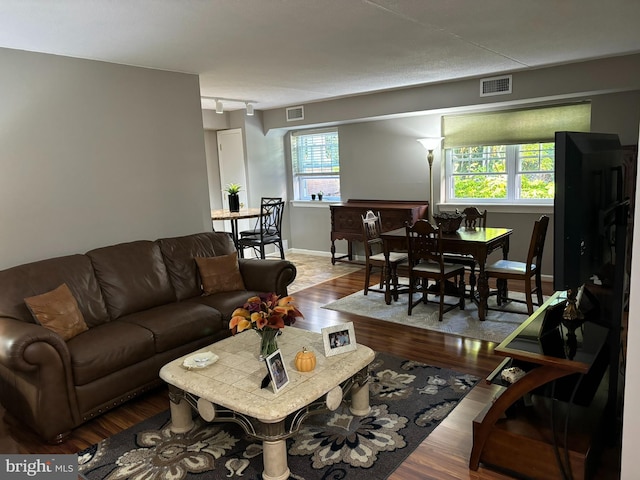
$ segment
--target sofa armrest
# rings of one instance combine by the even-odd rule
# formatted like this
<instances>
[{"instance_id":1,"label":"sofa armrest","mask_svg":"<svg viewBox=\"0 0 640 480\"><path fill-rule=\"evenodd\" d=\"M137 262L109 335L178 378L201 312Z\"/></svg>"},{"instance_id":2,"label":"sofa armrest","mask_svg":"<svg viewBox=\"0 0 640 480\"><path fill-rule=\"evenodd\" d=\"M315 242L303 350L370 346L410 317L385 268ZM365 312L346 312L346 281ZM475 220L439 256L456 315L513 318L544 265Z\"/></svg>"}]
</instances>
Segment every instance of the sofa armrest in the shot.
<instances>
[{"instance_id":1,"label":"sofa armrest","mask_svg":"<svg viewBox=\"0 0 640 480\"><path fill-rule=\"evenodd\" d=\"M70 367L70 355L66 344L62 338L46 328L40 325L4 317L0 317L0 363L10 369L25 372L32 372L38 369L38 364L46 360L37 358L39 349L30 347L41 342L50 345L58 354L63 363Z\"/></svg>"},{"instance_id":2,"label":"sofa armrest","mask_svg":"<svg viewBox=\"0 0 640 480\"><path fill-rule=\"evenodd\" d=\"M70 355L67 345L61 337L39 325L5 317L0 317L0 393L0 401L9 412L34 430L46 441L57 441L80 422L72 376Z\"/></svg>"},{"instance_id":3,"label":"sofa armrest","mask_svg":"<svg viewBox=\"0 0 640 480\"><path fill-rule=\"evenodd\" d=\"M287 288L295 279L297 272L295 265L287 260L240 259L239 264L240 269L246 289L263 292L274 292L279 295L284 296L288 294Z\"/></svg>"}]
</instances>

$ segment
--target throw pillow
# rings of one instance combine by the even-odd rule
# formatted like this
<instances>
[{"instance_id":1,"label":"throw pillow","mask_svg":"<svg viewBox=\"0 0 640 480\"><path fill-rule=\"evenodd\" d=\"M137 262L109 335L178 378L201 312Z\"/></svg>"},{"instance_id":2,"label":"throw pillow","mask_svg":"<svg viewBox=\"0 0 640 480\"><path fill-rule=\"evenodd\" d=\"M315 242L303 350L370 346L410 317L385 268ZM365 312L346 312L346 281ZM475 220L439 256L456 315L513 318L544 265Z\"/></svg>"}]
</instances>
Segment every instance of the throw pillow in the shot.
<instances>
[{"instance_id":1,"label":"throw pillow","mask_svg":"<svg viewBox=\"0 0 640 480\"><path fill-rule=\"evenodd\" d=\"M83 332L88 329L77 302L72 293L66 284L62 284L61 286L49 292L39 295L26 298L24 300L37 323L58 334L66 341Z\"/></svg>"},{"instance_id":2,"label":"throw pillow","mask_svg":"<svg viewBox=\"0 0 640 480\"><path fill-rule=\"evenodd\" d=\"M201 278L202 288L205 295L209 295L215 293L241 290L245 290L244 283L239 268L237 252L227 255L223 255L212 257L195 257Z\"/></svg>"}]
</instances>

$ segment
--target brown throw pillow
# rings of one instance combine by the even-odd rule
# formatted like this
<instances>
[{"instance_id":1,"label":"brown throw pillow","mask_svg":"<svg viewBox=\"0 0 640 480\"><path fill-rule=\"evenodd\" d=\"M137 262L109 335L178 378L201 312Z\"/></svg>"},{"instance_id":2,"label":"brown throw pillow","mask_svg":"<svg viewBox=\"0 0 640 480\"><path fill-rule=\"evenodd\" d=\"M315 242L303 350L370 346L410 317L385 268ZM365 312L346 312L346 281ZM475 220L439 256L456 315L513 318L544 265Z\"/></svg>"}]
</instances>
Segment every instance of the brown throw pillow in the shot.
<instances>
[{"instance_id":1,"label":"brown throw pillow","mask_svg":"<svg viewBox=\"0 0 640 480\"><path fill-rule=\"evenodd\" d=\"M58 334L66 341L83 332L88 329L77 302L72 293L66 284L62 284L61 286L49 292L24 299L36 322L45 327Z\"/></svg>"},{"instance_id":2,"label":"brown throw pillow","mask_svg":"<svg viewBox=\"0 0 640 480\"><path fill-rule=\"evenodd\" d=\"M206 296L215 293L241 290L245 290L244 282L240 273L237 255L237 251L229 255L224 255L213 257L195 257L201 277L203 291Z\"/></svg>"}]
</instances>

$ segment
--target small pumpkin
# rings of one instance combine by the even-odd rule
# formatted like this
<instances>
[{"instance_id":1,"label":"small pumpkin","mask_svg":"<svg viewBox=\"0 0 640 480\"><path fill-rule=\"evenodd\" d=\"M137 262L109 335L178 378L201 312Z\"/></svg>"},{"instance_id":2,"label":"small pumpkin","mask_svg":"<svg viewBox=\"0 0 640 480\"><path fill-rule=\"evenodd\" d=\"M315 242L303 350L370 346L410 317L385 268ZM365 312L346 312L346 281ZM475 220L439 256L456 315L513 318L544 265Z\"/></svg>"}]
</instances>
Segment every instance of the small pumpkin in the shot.
<instances>
[{"instance_id":1,"label":"small pumpkin","mask_svg":"<svg viewBox=\"0 0 640 480\"><path fill-rule=\"evenodd\" d=\"M314 370L316 365L316 357L314 352L307 350L305 346L303 349L296 354L294 362L296 369L301 372L309 372Z\"/></svg>"}]
</instances>

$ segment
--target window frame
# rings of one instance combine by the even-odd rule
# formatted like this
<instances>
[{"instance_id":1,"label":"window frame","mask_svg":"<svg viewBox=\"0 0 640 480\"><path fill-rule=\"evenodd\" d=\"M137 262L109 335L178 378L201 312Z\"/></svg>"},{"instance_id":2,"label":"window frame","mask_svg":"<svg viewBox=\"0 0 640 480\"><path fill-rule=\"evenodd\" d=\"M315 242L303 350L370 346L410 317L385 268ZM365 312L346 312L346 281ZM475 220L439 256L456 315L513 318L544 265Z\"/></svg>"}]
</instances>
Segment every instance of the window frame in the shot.
<instances>
[{"instance_id":1,"label":"window frame","mask_svg":"<svg viewBox=\"0 0 640 480\"><path fill-rule=\"evenodd\" d=\"M453 174L453 149L458 147L444 148L444 204L510 205L508 206L535 205L553 206L554 198L519 198L520 187L519 176L532 173L554 174L555 170L520 170L519 165L521 146L535 143L540 144L552 144L555 153L555 142L543 141L539 142L530 142L519 144L505 145L505 173L498 172L497 175L506 175L506 184L507 194L505 198L466 198L453 196L454 183L453 178L457 176L474 175L472 174ZM478 145L478 147L489 147L493 145ZM481 176L490 173L480 173Z\"/></svg>"},{"instance_id":2,"label":"window frame","mask_svg":"<svg viewBox=\"0 0 640 480\"><path fill-rule=\"evenodd\" d=\"M301 130L290 132L290 148L292 175L293 197L295 201L313 201L311 195L320 192L314 192L306 191L306 180L328 179L337 180L340 187L340 178L339 129L336 127L330 128L307 130ZM337 146L337 172L335 164L327 168L317 167L320 171L306 172L299 173L300 166L296 150L296 137L326 135L328 134L336 134ZM323 201L337 202L341 201L341 196L331 195L325 192L323 196Z\"/></svg>"}]
</instances>

